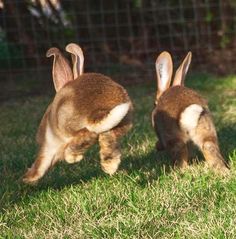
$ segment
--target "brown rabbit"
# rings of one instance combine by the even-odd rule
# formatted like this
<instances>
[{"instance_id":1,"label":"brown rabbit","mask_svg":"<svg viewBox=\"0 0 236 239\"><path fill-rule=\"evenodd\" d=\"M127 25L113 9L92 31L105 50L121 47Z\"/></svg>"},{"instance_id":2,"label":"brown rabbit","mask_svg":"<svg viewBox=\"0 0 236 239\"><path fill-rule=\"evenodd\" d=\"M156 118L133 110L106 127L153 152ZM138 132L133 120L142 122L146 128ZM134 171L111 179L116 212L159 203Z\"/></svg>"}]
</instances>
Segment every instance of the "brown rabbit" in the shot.
<instances>
[{"instance_id":1,"label":"brown rabbit","mask_svg":"<svg viewBox=\"0 0 236 239\"><path fill-rule=\"evenodd\" d=\"M66 46L66 51L71 53L73 65L73 72L68 62L57 48L50 48L47 52L47 57L54 56L53 67L52 72L54 85L57 92L52 102L48 107L40 123L36 138L40 148L36 159L32 166L25 174L23 180L26 183L36 183L46 172L50 168L58 161L64 159L69 163L74 163L81 160L85 151L98 140L100 145L100 150L101 164L103 171L111 175L116 172L120 162L121 155L118 142L119 137L125 134L132 126L131 118L132 108L132 104L126 90L108 77L97 73L83 73L84 58L82 50L78 45L72 43Z\"/></svg>"},{"instance_id":2,"label":"brown rabbit","mask_svg":"<svg viewBox=\"0 0 236 239\"><path fill-rule=\"evenodd\" d=\"M175 164L182 168L186 167L188 164L188 149L187 144L190 140L199 147L209 165L223 174L229 171L219 149L217 135L207 104L206 100L194 91L184 86L184 80L191 61L191 52L189 52L180 66L177 70L171 88L170 86L172 77L173 67L172 58L168 52L162 52L158 57L156 61L156 68L158 88L156 96L155 107L152 113L152 123L159 140L156 146L158 150L166 149L170 154L172 159Z\"/></svg>"}]
</instances>

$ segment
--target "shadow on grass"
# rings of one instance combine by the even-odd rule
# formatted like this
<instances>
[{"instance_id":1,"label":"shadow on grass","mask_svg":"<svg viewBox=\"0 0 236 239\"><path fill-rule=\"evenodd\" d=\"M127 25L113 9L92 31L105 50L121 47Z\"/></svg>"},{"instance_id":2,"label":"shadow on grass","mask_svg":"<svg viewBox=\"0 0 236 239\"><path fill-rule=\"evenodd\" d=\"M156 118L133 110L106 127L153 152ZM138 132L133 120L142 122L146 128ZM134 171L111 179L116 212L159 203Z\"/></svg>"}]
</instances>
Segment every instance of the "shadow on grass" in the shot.
<instances>
[{"instance_id":1,"label":"shadow on grass","mask_svg":"<svg viewBox=\"0 0 236 239\"><path fill-rule=\"evenodd\" d=\"M80 163L73 165L69 165L63 162L58 164L43 177L36 186L29 186L22 183L20 178L24 173L21 166L18 173L13 166L8 168L7 172L2 174L2 185L0 189L0 212L12 207L15 203L19 203L23 201L27 201L31 198L37 198L40 194L51 190L58 191L62 190L67 187L83 184L94 179L99 179L108 178L110 177L101 171L100 167L98 154L92 152L89 157L87 157ZM124 157L118 171L122 176L122 171L125 171L129 176L134 177L138 176L138 179L134 181L141 187L145 187L155 181L159 178L167 175L173 171L173 163L165 151L158 152L154 149L145 154L137 157L128 156ZM230 126L230 125L221 128L218 132L221 151L227 160L232 151L236 149L236 127ZM199 155L197 156L200 160L204 160L202 155L198 151L194 150L194 156ZM8 180L9 175L13 176Z\"/></svg>"},{"instance_id":2,"label":"shadow on grass","mask_svg":"<svg viewBox=\"0 0 236 239\"><path fill-rule=\"evenodd\" d=\"M51 190L55 191L59 191L71 186L83 184L94 179L109 179L110 177L101 170L99 162L98 155L95 155L96 160L92 159L85 159L81 162L77 164L71 165L64 162L59 163L44 176L37 184L32 186L23 184L21 176L22 177L24 173L21 168L20 172L16 172L11 166L12 171L9 169L7 173L12 175L11 179L5 180L0 190L1 197L0 200L0 211L4 212L5 209L10 208L15 204L28 201L32 198L38 198L42 193L46 193ZM171 169L171 167L166 159L164 160L163 155L159 158L155 151L148 152L148 154L138 158L124 157L117 173L118 177L126 175L122 175L122 170L126 172L130 177L134 173L138 173L140 180L138 180L138 184L144 187L151 182L155 180L162 175L167 174Z\"/></svg>"},{"instance_id":3,"label":"shadow on grass","mask_svg":"<svg viewBox=\"0 0 236 239\"><path fill-rule=\"evenodd\" d=\"M128 174L132 174L137 171L140 177L139 184L144 187L149 184L161 177L170 173L174 170L174 162L171 161L170 157L166 151L156 151L154 149L147 154L136 158L128 157L121 163L120 169L128 172ZM232 162L229 161L229 157L236 148L236 126L229 125L222 128L218 131L219 144L221 152L225 160L230 167ZM189 147L189 165L193 166L201 162L205 162L204 157L201 152L197 147L197 146L190 142Z\"/></svg>"},{"instance_id":4,"label":"shadow on grass","mask_svg":"<svg viewBox=\"0 0 236 239\"><path fill-rule=\"evenodd\" d=\"M221 130L218 130L219 145L222 153L226 161L230 160L229 159L229 155L232 154L232 151L236 150L236 126L234 125L228 125L226 126L219 129Z\"/></svg>"},{"instance_id":5,"label":"shadow on grass","mask_svg":"<svg viewBox=\"0 0 236 239\"><path fill-rule=\"evenodd\" d=\"M151 150L148 154L137 157L134 158L130 156L124 159L121 164L119 169L122 170L126 171L128 175L138 175L139 179L138 181L137 181L140 186L144 187L161 177L166 175L170 173L173 169L173 164L169 158L169 157L165 151L161 151L157 152L156 149Z\"/></svg>"},{"instance_id":6,"label":"shadow on grass","mask_svg":"<svg viewBox=\"0 0 236 239\"><path fill-rule=\"evenodd\" d=\"M69 165L63 162L57 165L52 169L35 185L27 185L22 182L22 177L26 171L22 171L16 174L9 180L5 180L0 189L0 211L4 212L5 209L11 207L15 204L19 203L22 201L27 201L31 198L36 198L43 193L53 190L54 191L58 191L62 190L66 187L68 187L85 183L95 178L102 178L107 176L101 172L100 167L94 166L94 167L85 165L89 162L82 162L78 164L74 165ZM10 173L8 170L8 174Z\"/></svg>"}]
</instances>

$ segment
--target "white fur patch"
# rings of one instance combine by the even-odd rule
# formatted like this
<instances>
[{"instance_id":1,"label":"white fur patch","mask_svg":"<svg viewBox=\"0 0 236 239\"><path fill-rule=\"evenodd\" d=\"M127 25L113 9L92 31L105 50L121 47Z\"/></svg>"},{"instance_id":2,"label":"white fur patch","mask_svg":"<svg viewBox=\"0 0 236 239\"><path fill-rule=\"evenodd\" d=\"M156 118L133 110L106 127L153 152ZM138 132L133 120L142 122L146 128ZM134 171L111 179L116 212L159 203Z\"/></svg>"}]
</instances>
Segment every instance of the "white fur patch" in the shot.
<instances>
[{"instance_id":1,"label":"white fur patch","mask_svg":"<svg viewBox=\"0 0 236 239\"><path fill-rule=\"evenodd\" d=\"M128 112L128 111L130 107L130 102L125 103L121 104L120 104L115 107L109 112L108 116L103 119L98 123L94 124L88 124L87 127L88 130L99 134L100 133L107 131L113 128L118 125Z\"/></svg>"},{"instance_id":2,"label":"white fur patch","mask_svg":"<svg viewBox=\"0 0 236 239\"><path fill-rule=\"evenodd\" d=\"M195 131L196 126L197 126L200 115L201 114L203 110L202 106L201 106L197 104L193 104L189 106L181 113L180 122L180 124L183 129L187 131L191 134L194 129Z\"/></svg>"},{"instance_id":3,"label":"white fur patch","mask_svg":"<svg viewBox=\"0 0 236 239\"><path fill-rule=\"evenodd\" d=\"M48 169L51 165L54 158L55 157L57 157L57 153L59 152L61 148L65 143L66 142L70 140L68 139L64 139L62 140L55 136L49 125L46 126L45 138L45 142L43 146L42 156L44 157L44 158L38 169L41 174L43 175Z\"/></svg>"},{"instance_id":4,"label":"white fur patch","mask_svg":"<svg viewBox=\"0 0 236 239\"><path fill-rule=\"evenodd\" d=\"M62 143L61 140L58 139L53 133L50 127L48 125L46 129L45 139L46 143L45 141L45 152L50 158L54 156L55 154L55 153L59 147Z\"/></svg>"},{"instance_id":5,"label":"white fur patch","mask_svg":"<svg viewBox=\"0 0 236 239\"><path fill-rule=\"evenodd\" d=\"M55 137L50 127L47 124L46 129L45 138L45 142L43 148L42 157L43 155L44 159L40 165L40 166L38 169L42 175L45 173L52 163L53 158L56 154L58 150L62 143L61 142L57 137Z\"/></svg>"}]
</instances>

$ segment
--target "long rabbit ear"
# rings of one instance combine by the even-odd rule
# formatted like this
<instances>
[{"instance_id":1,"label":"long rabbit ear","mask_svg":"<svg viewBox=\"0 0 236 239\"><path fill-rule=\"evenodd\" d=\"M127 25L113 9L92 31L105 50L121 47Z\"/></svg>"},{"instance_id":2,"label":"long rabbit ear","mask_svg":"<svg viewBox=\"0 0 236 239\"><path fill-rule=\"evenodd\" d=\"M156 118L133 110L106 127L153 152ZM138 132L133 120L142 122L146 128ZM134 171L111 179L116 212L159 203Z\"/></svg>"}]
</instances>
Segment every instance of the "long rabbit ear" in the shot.
<instances>
[{"instance_id":1,"label":"long rabbit ear","mask_svg":"<svg viewBox=\"0 0 236 239\"><path fill-rule=\"evenodd\" d=\"M172 76L173 70L173 65L171 56L168 52L164 51L158 57L156 61L156 65L157 81L158 86L156 98L158 101L158 99L162 94L163 92L169 88Z\"/></svg>"},{"instance_id":2,"label":"long rabbit ear","mask_svg":"<svg viewBox=\"0 0 236 239\"><path fill-rule=\"evenodd\" d=\"M78 45L74 43L71 43L66 46L66 51L70 53L71 53L72 60L73 66L73 71L74 79L78 78L79 75L83 74L84 64L84 57L82 49Z\"/></svg>"},{"instance_id":3,"label":"long rabbit ear","mask_svg":"<svg viewBox=\"0 0 236 239\"><path fill-rule=\"evenodd\" d=\"M185 77L189 68L190 62L191 64L192 53L190 52L189 51L182 63L179 67L176 72L172 86L183 85L184 85L184 83Z\"/></svg>"},{"instance_id":4,"label":"long rabbit ear","mask_svg":"<svg viewBox=\"0 0 236 239\"><path fill-rule=\"evenodd\" d=\"M46 54L46 57L49 57L54 56L52 73L54 85L56 92L58 92L64 85L73 80L73 76L71 68L67 60L62 54L58 48L53 47L48 50Z\"/></svg>"}]
</instances>

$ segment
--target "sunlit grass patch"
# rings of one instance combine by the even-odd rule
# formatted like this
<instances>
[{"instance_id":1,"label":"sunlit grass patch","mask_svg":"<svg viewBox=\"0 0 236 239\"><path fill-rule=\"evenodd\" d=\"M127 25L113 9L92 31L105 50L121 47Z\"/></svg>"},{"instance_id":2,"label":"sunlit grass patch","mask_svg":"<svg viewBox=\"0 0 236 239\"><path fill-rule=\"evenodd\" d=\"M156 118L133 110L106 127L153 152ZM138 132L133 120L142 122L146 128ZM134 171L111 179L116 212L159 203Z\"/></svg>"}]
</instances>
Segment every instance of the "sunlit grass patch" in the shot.
<instances>
[{"instance_id":1,"label":"sunlit grass patch","mask_svg":"<svg viewBox=\"0 0 236 239\"><path fill-rule=\"evenodd\" d=\"M33 162L37 149L34 138L41 117L47 105L50 101L50 97L46 96L27 97L20 100L6 101L0 105L0 138L0 238L127 238L234 238L236 234L236 169L236 117L235 113L236 101L236 77L217 78L209 75L193 75L186 80L186 84L202 93L208 100L217 128L221 150L231 165L231 174L227 177L219 177L205 167L204 161L195 162L184 172L174 170L171 166L166 153L156 153L155 149L156 137L151 125L151 116L156 86L139 86L128 88L135 105L134 126L130 133L122 140L123 158L119 171L112 177L105 175L100 168L98 146L94 146L86 155L85 159L80 164L70 165L61 162L43 178L37 186L33 187L21 184L21 178L27 168ZM201 153L195 158L202 159Z\"/></svg>"}]
</instances>

